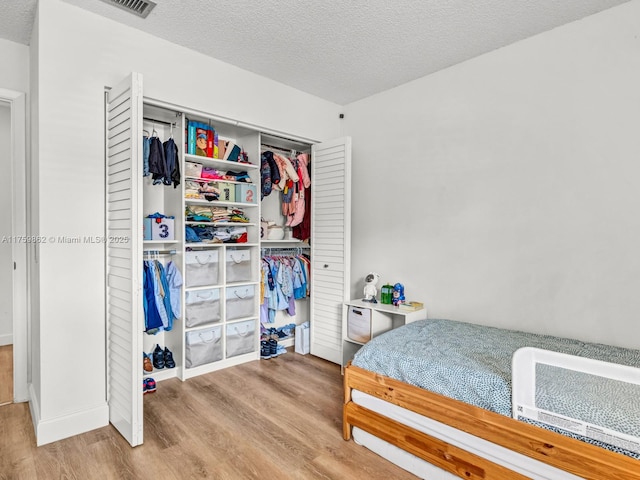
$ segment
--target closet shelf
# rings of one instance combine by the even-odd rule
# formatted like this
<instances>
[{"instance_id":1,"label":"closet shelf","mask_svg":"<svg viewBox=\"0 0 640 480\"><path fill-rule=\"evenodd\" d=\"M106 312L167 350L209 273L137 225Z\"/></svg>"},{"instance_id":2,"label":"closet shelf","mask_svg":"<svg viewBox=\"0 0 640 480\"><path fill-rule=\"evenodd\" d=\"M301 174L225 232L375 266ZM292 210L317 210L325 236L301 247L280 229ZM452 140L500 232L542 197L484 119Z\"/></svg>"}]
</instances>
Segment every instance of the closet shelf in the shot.
<instances>
[{"instance_id":1,"label":"closet shelf","mask_svg":"<svg viewBox=\"0 0 640 480\"><path fill-rule=\"evenodd\" d=\"M223 246L230 247L254 247L259 245L256 243L234 243L230 242L224 243L216 243L196 242L191 243L186 243L184 248L218 248Z\"/></svg>"},{"instance_id":2,"label":"closet shelf","mask_svg":"<svg viewBox=\"0 0 640 480\"><path fill-rule=\"evenodd\" d=\"M199 156L191 154L184 154L185 161L188 161L201 164L205 166L209 166L215 168L219 168L231 170L246 170L259 169L260 165L236 162L225 160L215 159L208 157Z\"/></svg>"},{"instance_id":3,"label":"closet shelf","mask_svg":"<svg viewBox=\"0 0 640 480\"><path fill-rule=\"evenodd\" d=\"M187 292L192 291L196 291L209 290L213 288L221 288L224 286L221 284L210 284L212 285L208 285L193 287L186 287L185 290Z\"/></svg>"},{"instance_id":4,"label":"closet shelf","mask_svg":"<svg viewBox=\"0 0 640 480\"><path fill-rule=\"evenodd\" d=\"M171 244L175 244L181 242L178 240L173 239L175 240L143 240L144 245L154 245Z\"/></svg>"},{"instance_id":5,"label":"closet shelf","mask_svg":"<svg viewBox=\"0 0 640 480\"><path fill-rule=\"evenodd\" d=\"M284 245L283 249L284 248L289 248L294 247L307 249L311 247L309 244L302 242L298 240L288 240L284 239L282 240L261 240L260 244L266 244L271 246L274 245Z\"/></svg>"},{"instance_id":6,"label":"closet shelf","mask_svg":"<svg viewBox=\"0 0 640 480\"><path fill-rule=\"evenodd\" d=\"M225 201L221 201L215 200L211 201L200 199L185 198L185 204L190 205L198 205L217 206L240 207L246 208L247 207L257 207L259 206L255 203L229 202Z\"/></svg>"},{"instance_id":7,"label":"closet shelf","mask_svg":"<svg viewBox=\"0 0 640 480\"><path fill-rule=\"evenodd\" d=\"M185 221L185 225L195 225L218 226L255 226L258 224L247 222L249 223L241 222L218 222L196 221Z\"/></svg>"},{"instance_id":8,"label":"closet shelf","mask_svg":"<svg viewBox=\"0 0 640 480\"><path fill-rule=\"evenodd\" d=\"M244 182L232 180L222 179L207 178L191 176L185 176L184 179L186 181L193 181L206 183L213 182L222 182L234 184L239 185L245 184L246 185L252 185L256 186L256 183L252 182Z\"/></svg>"}]
</instances>

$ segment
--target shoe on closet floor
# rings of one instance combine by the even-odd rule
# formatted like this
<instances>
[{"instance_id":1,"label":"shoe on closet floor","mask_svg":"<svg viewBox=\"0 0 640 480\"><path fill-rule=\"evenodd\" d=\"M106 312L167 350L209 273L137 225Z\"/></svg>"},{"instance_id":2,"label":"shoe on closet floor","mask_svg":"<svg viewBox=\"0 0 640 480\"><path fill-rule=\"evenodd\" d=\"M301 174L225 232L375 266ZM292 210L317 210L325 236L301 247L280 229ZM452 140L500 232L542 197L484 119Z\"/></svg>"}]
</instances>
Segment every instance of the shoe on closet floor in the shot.
<instances>
[{"instance_id":1,"label":"shoe on closet floor","mask_svg":"<svg viewBox=\"0 0 640 480\"><path fill-rule=\"evenodd\" d=\"M273 357L277 356L277 351L278 343L276 339L271 338L268 342L270 356Z\"/></svg>"},{"instance_id":2,"label":"shoe on closet floor","mask_svg":"<svg viewBox=\"0 0 640 480\"><path fill-rule=\"evenodd\" d=\"M156 390L156 383L154 379L152 378L145 378L143 381L144 385L143 390L144 388L144 394L150 393L154 393Z\"/></svg>"},{"instance_id":3,"label":"shoe on closet floor","mask_svg":"<svg viewBox=\"0 0 640 480\"><path fill-rule=\"evenodd\" d=\"M270 359L271 357L269 341L267 340L261 340L261 359Z\"/></svg>"},{"instance_id":4,"label":"shoe on closet floor","mask_svg":"<svg viewBox=\"0 0 640 480\"><path fill-rule=\"evenodd\" d=\"M147 354L143 352L143 369L144 373L149 373L153 371L153 366L151 360Z\"/></svg>"},{"instance_id":5,"label":"shoe on closet floor","mask_svg":"<svg viewBox=\"0 0 640 480\"><path fill-rule=\"evenodd\" d=\"M164 354L164 350L158 344L153 352L153 366L157 369L163 369L165 366Z\"/></svg>"},{"instance_id":6,"label":"shoe on closet floor","mask_svg":"<svg viewBox=\"0 0 640 480\"><path fill-rule=\"evenodd\" d=\"M174 368L176 365L171 351L166 347L165 348L163 352L164 363L166 368Z\"/></svg>"}]
</instances>

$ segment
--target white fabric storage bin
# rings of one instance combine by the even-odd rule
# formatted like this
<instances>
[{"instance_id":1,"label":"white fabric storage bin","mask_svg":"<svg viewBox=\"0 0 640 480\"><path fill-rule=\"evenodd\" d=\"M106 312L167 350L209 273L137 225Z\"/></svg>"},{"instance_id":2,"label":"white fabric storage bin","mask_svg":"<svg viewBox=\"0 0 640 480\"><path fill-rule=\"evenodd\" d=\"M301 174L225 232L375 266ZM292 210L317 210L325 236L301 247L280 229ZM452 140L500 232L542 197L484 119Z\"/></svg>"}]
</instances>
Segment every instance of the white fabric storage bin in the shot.
<instances>
[{"instance_id":1,"label":"white fabric storage bin","mask_svg":"<svg viewBox=\"0 0 640 480\"><path fill-rule=\"evenodd\" d=\"M256 347L256 322L252 320L231 324L226 326L226 357L230 357L248 353L255 351Z\"/></svg>"},{"instance_id":2,"label":"white fabric storage bin","mask_svg":"<svg viewBox=\"0 0 640 480\"><path fill-rule=\"evenodd\" d=\"M213 285L219 283L219 272L218 251L208 250L194 251L186 252L185 257L185 288L200 286Z\"/></svg>"},{"instance_id":3,"label":"white fabric storage bin","mask_svg":"<svg viewBox=\"0 0 640 480\"><path fill-rule=\"evenodd\" d=\"M222 335L222 326L216 326L206 329L191 331L186 333L185 351L185 365L187 369L221 360L223 358Z\"/></svg>"},{"instance_id":4,"label":"white fabric storage bin","mask_svg":"<svg viewBox=\"0 0 640 480\"><path fill-rule=\"evenodd\" d=\"M244 286L230 287L226 288L226 318L227 320L253 316L255 315L255 303L254 299L255 293L255 289L253 285L242 285Z\"/></svg>"},{"instance_id":5,"label":"white fabric storage bin","mask_svg":"<svg viewBox=\"0 0 640 480\"><path fill-rule=\"evenodd\" d=\"M185 176L188 177L193 177L200 178L202 173L203 165L198 163L186 161L185 164Z\"/></svg>"},{"instance_id":6,"label":"white fabric storage bin","mask_svg":"<svg viewBox=\"0 0 640 480\"><path fill-rule=\"evenodd\" d=\"M353 306L349 306L349 309L347 319L347 335L349 339L358 342L365 343L371 340L371 309L365 308L361 308Z\"/></svg>"},{"instance_id":7,"label":"white fabric storage bin","mask_svg":"<svg viewBox=\"0 0 640 480\"><path fill-rule=\"evenodd\" d=\"M227 283L233 282L252 281L251 254L251 250L227 250L226 255L226 279Z\"/></svg>"},{"instance_id":8,"label":"white fabric storage bin","mask_svg":"<svg viewBox=\"0 0 640 480\"><path fill-rule=\"evenodd\" d=\"M220 293L219 289L209 289L205 290L189 291L185 293L185 324L188 328L217 322L221 320L221 316Z\"/></svg>"}]
</instances>

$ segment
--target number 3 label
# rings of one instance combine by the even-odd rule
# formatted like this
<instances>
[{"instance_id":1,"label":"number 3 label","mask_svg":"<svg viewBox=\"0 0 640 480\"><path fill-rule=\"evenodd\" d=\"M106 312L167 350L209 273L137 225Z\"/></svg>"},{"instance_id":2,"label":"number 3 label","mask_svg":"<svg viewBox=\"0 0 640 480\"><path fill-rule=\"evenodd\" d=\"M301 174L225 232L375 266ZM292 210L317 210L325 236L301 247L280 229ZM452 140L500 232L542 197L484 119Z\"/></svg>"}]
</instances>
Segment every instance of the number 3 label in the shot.
<instances>
[{"instance_id":1,"label":"number 3 label","mask_svg":"<svg viewBox=\"0 0 640 480\"><path fill-rule=\"evenodd\" d=\"M165 224L160 224L159 227L160 232L159 235L162 238L167 238L169 235L169 229L167 225Z\"/></svg>"}]
</instances>

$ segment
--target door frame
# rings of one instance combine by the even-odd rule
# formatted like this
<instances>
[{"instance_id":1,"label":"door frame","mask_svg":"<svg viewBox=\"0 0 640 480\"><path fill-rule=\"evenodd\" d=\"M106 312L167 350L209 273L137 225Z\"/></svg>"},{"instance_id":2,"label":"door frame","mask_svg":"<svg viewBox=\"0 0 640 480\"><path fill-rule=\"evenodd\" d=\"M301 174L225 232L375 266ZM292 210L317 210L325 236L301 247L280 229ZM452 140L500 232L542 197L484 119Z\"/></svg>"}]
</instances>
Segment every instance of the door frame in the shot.
<instances>
[{"instance_id":1,"label":"door frame","mask_svg":"<svg viewBox=\"0 0 640 480\"><path fill-rule=\"evenodd\" d=\"M26 174L26 93L0 88L0 100L9 104L11 119L11 172L12 200L11 204L12 220L12 237L17 240L12 242L12 256L14 263L12 292L13 306L13 360L14 402L24 402L29 400L28 387L28 334L30 323L28 304L27 225L26 217L27 207Z\"/></svg>"}]
</instances>

